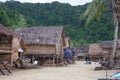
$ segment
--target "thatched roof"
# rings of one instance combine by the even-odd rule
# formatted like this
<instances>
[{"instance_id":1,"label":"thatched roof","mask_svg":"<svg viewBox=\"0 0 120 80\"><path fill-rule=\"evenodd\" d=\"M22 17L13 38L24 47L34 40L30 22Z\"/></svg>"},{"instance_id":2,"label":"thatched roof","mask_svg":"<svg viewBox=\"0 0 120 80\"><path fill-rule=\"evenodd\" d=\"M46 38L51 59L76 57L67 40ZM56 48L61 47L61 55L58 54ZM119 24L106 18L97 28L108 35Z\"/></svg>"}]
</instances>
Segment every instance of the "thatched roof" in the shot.
<instances>
[{"instance_id":1,"label":"thatched roof","mask_svg":"<svg viewBox=\"0 0 120 80\"><path fill-rule=\"evenodd\" d=\"M63 34L64 36L63 31L63 27L59 27L61 26L57 27L53 26L55 27L48 26L50 27L35 27L23 28L19 28L15 29L15 33L19 34L24 40L26 44L44 44L53 45L54 43L54 45L58 43L59 43L59 42L61 38Z\"/></svg>"},{"instance_id":2,"label":"thatched roof","mask_svg":"<svg viewBox=\"0 0 120 80\"><path fill-rule=\"evenodd\" d=\"M88 55L89 47L90 46L77 46L76 49L77 56L87 56Z\"/></svg>"},{"instance_id":3,"label":"thatched roof","mask_svg":"<svg viewBox=\"0 0 120 80\"><path fill-rule=\"evenodd\" d=\"M100 45L102 49L103 48L107 48L106 49L112 48L113 41L102 41Z\"/></svg>"},{"instance_id":4,"label":"thatched roof","mask_svg":"<svg viewBox=\"0 0 120 80\"><path fill-rule=\"evenodd\" d=\"M100 44L91 44L89 48L89 53L88 51L89 55L101 55L102 54L102 50L100 46Z\"/></svg>"},{"instance_id":5,"label":"thatched roof","mask_svg":"<svg viewBox=\"0 0 120 80\"><path fill-rule=\"evenodd\" d=\"M107 49L112 49L113 47L113 41L102 41L100 46L102 47L100 48ZM120 50L120 40L118 40L118 43L117 48L119 48Z\"/></svg>"},{"instance_id":6,"label":"thatched roof","mask_svg":"<svg viewBox=\"0 0 120 80\"><path fill-rule=\"evenodd\" d=\"M76 48L76 52L79 53L88 53L89 49L89 46L77 46Z\"/></svg>"},{"instance_id":7,"label":"thatched roof","mask_svg":"<svg viewBox=\"0 0 120 80\"><path fill-rule=\"evenodd\" d=\"M8 35L13 36L11 35L15 34L6 27L1 24L0 25L0 34Z\"/></svg>"}]
</instances>

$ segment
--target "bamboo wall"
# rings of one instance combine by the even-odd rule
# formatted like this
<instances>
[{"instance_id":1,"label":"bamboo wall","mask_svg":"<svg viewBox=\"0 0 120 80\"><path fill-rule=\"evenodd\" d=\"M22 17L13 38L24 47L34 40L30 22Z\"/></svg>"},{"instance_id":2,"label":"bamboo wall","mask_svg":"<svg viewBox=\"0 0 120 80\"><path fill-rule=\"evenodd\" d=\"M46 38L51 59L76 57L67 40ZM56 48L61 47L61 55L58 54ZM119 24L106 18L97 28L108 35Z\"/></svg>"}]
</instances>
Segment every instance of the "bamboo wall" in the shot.
<instances>
[{"instance_id":1,"label":"bamboo wall","mask_svg":"<svg viewBox=\"0 0 120 80\"><path fill-rule=\"evenodd\" d=\"M16 61L18 58L18 50L20 47L20 43L18 38L13 38L12 45L13 55L12 53L13 61Z\"/></svg>"},{"instance_id":2,"label":"bamboo wall","mask_svg":"<svg viewBox=\"0 0 120 80\"><path fill-rule=\"evenodd\" d=\"M0 50L11 51L11 47L12 43L11 45L12 38L11 37L2 35L2 38L0 44Z\"/></svg>"},{"instance_id":3,"label":"bamboo wall","mask_svg":"<svg viewBox=\"0 0 120 80\"><path fill-rule=\"evenodd\" d=\"M11 63L12 59L11 61L12 48L11 45L12 47L12 37L10 36L2 35L2 39L0 45L0 59L1 59L6 62L9 63Z\"/></svg>"},{"instance_id":4,"label":"bamboo wall","mask_svg":"<svg viewBox=\"0 0 120 80\"><path fill-rule=\"evenodd\" d=\"M9 55L0 55L0 59L4 61L4 62L11 63L11 56Z\"/></svg>"},{"instance_id":5,"label":"bamboo wall","mask_svg":"<svg viewBox=\"0 0 120 80\"><path fill-rule=\"evenodd\" d=\"M63 47L63 43L62 36L59 42L56 46L56 54L59 55L60 59L63 59L64 52L63 49L64 45Z\"/></svg>"},{"instance_id":6,"label":"bamboo wall","mask_svg":"<svg viewBox=\"0 0 120 80\"><path fill-rule=\"evenodd\" d=\"M104 60L108 59L112 60L113 56L112 55L113 51L112 53L112 49L103 49L103 54ZM119 56L120 58L120 49L117 49L116 54L117 58Z\"/></svg>"},{"instance_id":7,"label":"bamboo wall","mask_svg":"<svg viewBox=\"0 0 120 80\"><path fill-rule=\"evenodd\" d=\"M12 38L12 37L4 35L2 35L1 45L2 44L11 44Z\"/></svg>"},{"instance_id":8,"label":"bamboo wall","mask_svg":"<svg viewBox=\"0 0 120 80\"><path fill-rule=\"evenodd\" d=\"M26 54L55 54L56 52L55 45L34 45L30 44L32 45L27 45L27 50Z\"/></svg>"},{"instance_id":9,"label":"bamboo wall","mask_svg":"<svg viewBox=\"0 0 120 80\"><path fill-rule=\"evenodd\" d=\"M15 61L19 58L18 53L18 49L22 49L23 50L23 54L22 52L23 56L26 50L26 46L23 40L23 39L16 37L14 37L12 41L12 48L13 54L12 55L13 61Z\"/></svg>"},{"instance_id":10,"label":"bamboo wall","mask_svg":"<svg viewBox=\"0 0 120 80\"><path fill-rule=\"evenodd\" d=\"M62 37L59 43L59 44L56 45L56 51L57 49L56 53L59 54L63 54L63 48L62 39Z\"/></svg>"}]
</instances>

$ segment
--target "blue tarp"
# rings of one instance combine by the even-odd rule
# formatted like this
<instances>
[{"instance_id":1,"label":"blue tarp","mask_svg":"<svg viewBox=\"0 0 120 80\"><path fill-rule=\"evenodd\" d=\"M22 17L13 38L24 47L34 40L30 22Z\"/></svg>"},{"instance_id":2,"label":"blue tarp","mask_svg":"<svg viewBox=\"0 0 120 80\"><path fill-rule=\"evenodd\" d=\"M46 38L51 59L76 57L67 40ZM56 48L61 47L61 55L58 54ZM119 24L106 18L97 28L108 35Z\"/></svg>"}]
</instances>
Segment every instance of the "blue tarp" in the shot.
<instances>
[{"instance_id":1,"label":"blue tarp","mask_svg":"<svg viewBox=\"0 0 120 80\"><path fill-rule=\"evenodd\" d=\"M120 71L118 72L117 72L114 74L113 74L111 78L118 79L120 79Z\"/></svg>"},{"instance_id":2,"label":"blue tarp","mask_svg":"<svg viewBox=\"0 0 120 80\"><path fill-rule=\"evenodd\" d=\"M73 54L72 56L72 51L70 49L66 49L64 52L64 57L67 58L72 58Z\"/></svg>"}]
</instances>

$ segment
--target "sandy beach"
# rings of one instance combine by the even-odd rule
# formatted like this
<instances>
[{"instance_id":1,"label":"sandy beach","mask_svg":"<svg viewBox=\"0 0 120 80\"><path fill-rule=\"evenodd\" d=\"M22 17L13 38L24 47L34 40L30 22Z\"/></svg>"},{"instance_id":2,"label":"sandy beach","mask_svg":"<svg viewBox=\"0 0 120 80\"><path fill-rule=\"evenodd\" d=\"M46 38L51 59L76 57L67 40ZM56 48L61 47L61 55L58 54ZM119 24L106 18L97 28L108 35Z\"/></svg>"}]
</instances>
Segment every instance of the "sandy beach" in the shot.
<instances>
[{"instance_id":1,"label":"sandy beach","mask_svg":"<svg viewBox=\"0 0 120 80\"><path fill-rule=\"evenodd\" d=\"M98 63L86 64L82 61L77 61L76 64L69 65L64 67L42 67L35 69L26 69L18 70L14 70L12 75L6 75L4 76L0 74L0 80L96 80L100 77L105 77L106 75L106 70L94 71L94 69L96 66L100 66L99 65ZM116 72L118 71L116 70L107 70L107 72L109 76L115 73Z\"/></svg>"}]
</instances>

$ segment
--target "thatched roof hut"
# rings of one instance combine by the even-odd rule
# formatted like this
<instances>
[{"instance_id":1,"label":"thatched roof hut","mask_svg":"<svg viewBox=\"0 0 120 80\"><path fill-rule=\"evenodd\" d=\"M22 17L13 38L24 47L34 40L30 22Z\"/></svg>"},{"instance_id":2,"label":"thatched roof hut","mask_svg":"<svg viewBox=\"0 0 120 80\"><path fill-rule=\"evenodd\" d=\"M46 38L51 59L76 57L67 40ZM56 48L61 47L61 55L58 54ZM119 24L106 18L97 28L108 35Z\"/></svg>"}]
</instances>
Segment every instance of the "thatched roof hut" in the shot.
<instances>
[{"instance_id":1,"label":"thatched roof hut","mask_svg":"<svg viewBox=\"0 0 120 80\"><path fill-rule=\"evenodd\" d=\"M100 44L91 44L89 48L89 53L87 53L91 56L101 55L102 53L102 48L101 50Z\"/></svg>"},{"instance_id":2,"label":"thatched roof hut","mask_svg":"<svg viewBox=\"0 0 120 80\"><path fill-rule=\"evenodd\" d=\"M88 55L89 47L90 46L77 46L76 49L77 56L83 56L84 57Z\"/></svg>"},{"instance_id":3,"label":"thatched roof hut","mask_svg":"<svg viewBox=\"0 0 120 80\"><path fill-rule=\"evenodd\" d=\"M16 38L19 39L18 44L20 45L19 48L23 48L26 49L25 44L24 46L24 42L22 38L19 38L21 37L11 31L6 27L0 24L0 57L2 60L12 64L14 60L15 61L18 57L18 51L16 50L18 50L16 46L14 45L18 43L14 41Z\"/></svg>"},{"instance_id":4,"label":"thatched roof hut","mask_svg":"<svg viewBox=\"0 0 120 80\"><path fill-rule=\"evenodd\" d=\"M15 33L19 34L24 40L26 44L27 48L27 52L26 55L30 55L40 57L43 55L53 55L55 54L60 56L63 55L63 48L65 45L65 41L63 27L59 26L49 26L45 27L35 27L23 28L19 28L15 29Z\"/></svg>"},{"instance_id":5,"label":"thatched roof hut","mask_svg":"<svg viewBox=\"0 0 120 80\"><path fill-rule=\"evenodd\" d=\"M106 55L106 57L113 58L112 54L113 52L113 41L102 41L100 47L101 45L101 47L103 50L103 55ZM120 57L120 40L118 40L117 50L116 53L116 57Z\"/></svg>"},{"instance_id":6,"label":"thatched roof hut","mask_svg":"<svg viewBox=\"0 0 120 80\"><path fill-rule=\"evenodd\" d=\"M91 58L92 61L98 61L102 59L103 59L102 48L101 50L100 44L91 44L89 48L89 52L88 53Z\"/></svg>"},{"instance_id":7,"label":"thatched roof hut","mask_svg":"<svg viewBox=\"0 0 120 80\"><path fill-rule=\"evenodd\" d=\"M7 61L8 63L12 63L12 52L13 54L12 47L12 40L14 33L11 31L6 27L0 24L0 57L3 61Z\"/></svg>"}]
</instances>

